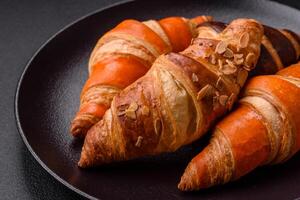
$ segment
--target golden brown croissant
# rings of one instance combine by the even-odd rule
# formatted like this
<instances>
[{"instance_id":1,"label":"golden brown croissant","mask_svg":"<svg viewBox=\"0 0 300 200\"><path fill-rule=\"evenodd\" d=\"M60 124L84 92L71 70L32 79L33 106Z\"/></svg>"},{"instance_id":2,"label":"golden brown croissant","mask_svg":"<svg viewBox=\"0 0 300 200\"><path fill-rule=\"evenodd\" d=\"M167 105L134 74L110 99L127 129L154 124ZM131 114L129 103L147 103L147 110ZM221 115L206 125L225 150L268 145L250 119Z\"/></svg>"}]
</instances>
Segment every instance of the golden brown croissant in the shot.
<instances>
[{"instance_id":1,"label":"golden brown croissant","mask_svg":"<svg viewBox=\"0 0 300 200\"><path fill-rule=\"evenodd\" d=\"M262 76L258 76L253 78L247 83L243 97L239 102L238 107L221 121L217 125L209 145L190 162L183 175L179 184L179 189L186 191L205 188L235 180L248 173L259 166L282 163L292 157L300 148L300 111L299 107L300 103L300 62L280 71L276 75Z\"/></svg>"},{"instance_id":2,"label":"golden brown croissant","mask_svg":"<svg viewBox=\"0 0 300 200\"><path fill-rule=\"evenodd\" d=\"M200 16L190 20L180 17L169 17L158 21L152 20L141 22L134 20L126 20L122 22L103 36L99 40L91 55L89 63L89 72L90 76L81 92L81 98L79 110L71 124L71 133L77 137L85 137L87 130L93 125L101 119L105 112L110 106L112 98L124 88L146 73L156 58L160 55L171 51L178 52L184 50L190 43L192 38L196 36L196 26L206 21L212 20L210 16Z\"/></svg>"},{"instance_id":3,"label":"golden brown croissant","mask_svg":"<svg viewBox=\"0 0 300 200\"><path fill-rule=\"evenodd\" d=\"M147 155L154 155L166 152L172 152L184 145L191 143L202 136L216 119L230 109L246 79L249 71L254 68L260 53L260 46L264 28L257 21L250 19L236 19L224 31L212 37L199 36L187 49L180 53L170 53L159 57L155 62L147 74L125 89L113 99L111 107L105 114L102 120L92 127L88 132L82 150L79 166L84 167L95 166L116 161L127 160Z\"/></svg>"},{"instance_id":4,"label":"golden brown croissant","mask_svg":"<svg viewBox=\"0 0 300 200\"><path fill-rule=\"evenodd\" d=\"M262 40L261 53L257 63L257 67L252 71L251 71L250 75L274 74L285 66L288 66L297 62L299 58L300 54L300 36L292 31L285 29L275 29L271 27L264 25L264 35ZM208 22L199 25L199 29L205 30L206 34L208 33L212 35L216 34L222 31L226 26L226 24L221 22L212 21Z\"/></svg>"}]
</instances>

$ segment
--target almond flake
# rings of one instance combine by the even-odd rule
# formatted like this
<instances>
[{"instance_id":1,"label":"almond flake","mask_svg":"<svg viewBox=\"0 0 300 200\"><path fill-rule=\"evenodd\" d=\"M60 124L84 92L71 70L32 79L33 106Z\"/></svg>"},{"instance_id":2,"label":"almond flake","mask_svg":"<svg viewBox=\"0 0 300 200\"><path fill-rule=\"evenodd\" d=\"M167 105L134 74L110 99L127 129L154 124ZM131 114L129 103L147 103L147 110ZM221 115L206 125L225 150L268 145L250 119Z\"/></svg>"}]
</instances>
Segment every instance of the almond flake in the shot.
<instances>
[{"instance_id":1,"label":"almond flake","mask_svg":"<svg viewBox=\"0 0 300 200\"><path fill-rule=\"evenodd\" d=\"M219 54L223 54L225 52L228 45L228 43L224 41L220 41L217 45L215 51L215 52Z\"/></svg>"},{"instance_id":2,"label":"almond flake","mask_svg":"<svg viewBox=\"0 0 300 200\"><path fill-rule=\"evenodd\" d=\"M232 58L234 55L232 50L228 48L227 48L223 55L225 58Z\"/></svg>"},{"instance_id":3,"label":"almond flake","mask_svg":"<svg viewBox=\"0 0 300 200\"><path fill-rule=\"evenodd\" d=\"M132 101L127 110L129 110L136 111L138 108L138 104L137 103L133 101L133 103Z\"/></svg>"},{"instance_id":4,"label":"almond flake","mask_svg":"<svg viewBox=\"0 0 300 200\"><path fill-rule=\"evenodd\" d=\"M127 109L125 112L126 117L130 118L131 119L136 119L136 115L135 111Z\"/></svg>"},{"instance_id":5,"label":"almond flake","mask_svg":"<svg viewBox=\"0 0 300 200\"><path fill-rule=\"evenodd\" d=\"M148 107L147 106L143 106L141 109L141 111L142 115L147 116L149 115L150 111Z\"/></svg>"},{"instance_id":6,"label":"almond flake","mask_svg":"<svg viewBox=\"0 0 300 200\"><path fill-rule=\"evenodd\" d=\"M227 102L229 97L226 95L220 95L219 99L219 103L223 106L225 106Z\"/></svg>"},{"instance_id":7,"label":"almond flake","mask_svg":"<svg viewBox=\"0 0 300 200\"><path fill-rule=\"evenodd\" d=\"M120 111L124 111L130 106L128 104L124 104L119 106L116 108Z\"/></svg>"},{"instance_id":8,"label":"almond flake","mask_svg":"<svg viewBox=\"0 0 300 200\"><path fill-rule=\"evenodd\" d=\"M230 67L235 68L236 68L236 67L232 61L227 59L226 58L226 62Z\"/></svg>"},{"instance_id":9,"label":"almond flake","mask_svg":"<svg viewBox=\"0 0 300 200\"><path fill-rule=\"evenodd\" d=\"M213 89L211 85L208 84L202 88L198 93L197 96L197 100L201 100L202 99L209 94L212 89Z\"/></svg>"},{"instance_id":10,"label":"almond flake","mask_svg":"<svg viewBox=\"0 0 300 200\"><path fill-rule=\"evenodd\" d=\"M219 77L216 83L216 87L217 89L221 89L222 80L221 77Z\"/></svg>"},{"instance_id":11,"label":"almond flake","mask_svg":"<svg viewBox=\"0 0 300 200\"><path fill-rule=\"evenodd\" d=\"M244 66L243 69L249 72L250 70L251 72L251 68L247 66Z\"/></svg>"},{"instance_id":12,"label":"almond flake","mask_svg":"<svg viewBox=\"0 0 300 200\"><path fill-rule=\"evenodd\" d=\"M238 59L243 58L243 54L234 54L234 58Z\"/></svg>"},{"instance_id":13,"label":"almond flake","mask_svg":"<svg viewBox=\"0 0 300 200\"><path fill-rule=\"evenodd\" d=\"M117 114L119 116L125 115L125 112L128 107L128 104L126 104L118 106L117 111L118 111Z\"/></svg>"},{"instance_id":14,"label":"almond flake","mask_svg":"<svg viewBox=\"0 0 300 200\"><path fill-rule=\"evenodd\" d=\"M143 138L142 136L138 136L137 140L135 144L136 147L141 147L142 142Z\"/></svg>"},{"instance_id":15,"label":"almond flake","mask_svg":"<svg viewBox=\"0 0 300 200\"><path fill-rule=\"evenodd\" d=\"M216 63L216 58L215 54L212 54L210 58L211 58L210 61L214 66Z\"/></svg>"},{"instance_id":16,"label":"almond flake","mask_svg":"<svg viewBox=\"0 0 300 200\"><path fill-rule=\"evenodd\" d=\"M230 110L231 110L234 102L234 93L231 93L231 94L228 99L227 102L227 109Z\"/></svg>"},{"instance_id":17,"label":"almond flake","mask_svg":"<svg viewBox=\"0 0 300 200\"><path fill-rule=\"evenodd\" d=\"M192 81L194 82L198 82L199 81L198 76L194 73L192 73Z\"/></svg>"},{"instance_id":18,"label":"almond flake","mask_svg":"<svg viewBox=\"0 0 300 200\"><path fill-rule=\"evenodd\" d=\"M125 115L125 111L119 111L117 114L117 116L120 116Z\"/></svg>"},{"instance_id":19,"label":"almond flake","mask_svg":"<svg viewBox=\"0 0 300 200\"><path fill-rule=\"evenodd\" d=\"M229 62L227 62L228 64L225 64L222 69L222 72L226 75L234 74L237 70L237 67L232 63L231 62L230 60ZM230 62L231 64L229 64Z\"/></svg>"},{"instance_id":20,"label":"almond flake","mask_svg":"<svg viewBox=\"0 0 300 200\"><path fill-rule=\"evenodd\" d=\"M234 54L234 58L233 61L236 65L240 65L243 64L244 61L243 54Z\"/></svg>"},{"instance_id":21,"label":"almond flake","mask_svg":"<svg viewBox=\"0 0 300 200\"><path fill-rule=\"evenodd\" d=\"M241 70L238 72L237 79L237 83L242 87L244 84L247 78L248 74L249 73L245 70Z\"/></svg>"},{"instance_id":22,"label":"almond flake","mask_svg":"<svg viewBox=\"0 0 300 200\"><path fill-rule=\"evenodd\" d=\"M255 60L255 54L254 53L250 53L246 56L245 65L251 69L253 67Z\"/></svg>"},{"instance_id":23,"label":"almond flake","mask_svg":"<svg viewBox=\"0 0 300 200\"><path fill-rule=\"evenodd\" d=\"M237 59L239 58L234 58L234 64L239 65L243 64L244 60L243 58Z\"/></svg>"},{"instance_id":24,"label":"almond flake","mask_svg":"<svg viewBox=\"0 0 300 200\"><path fill-rule=\"evenodd\" d=\"M224 76L222 75L224 74L220 71L223 69L218 69L220 70L216 72L218 73L216 73L218 77Z\"/></svg>"},{"instance_id":25,"label":"almond flake","mask_svg":"<svg viewBox=\"0 0 300 200\"><path fill-rule=\"evenodd\" d=\"M244 48L247 47L249 42L250 38L249 34L246 32L242 34L239 39L239 46L240 48Z\"/></svg>"},{"instance_id":26,"label":"almond flake","mask_svg":"<svg viewBox=\"0 0 300 200\"><path fill-rule=\"evenodd\" d=\"M220 59L218 59L219 70L221 71L223 67L223 61Z\"/></svg>"}]
</instances>

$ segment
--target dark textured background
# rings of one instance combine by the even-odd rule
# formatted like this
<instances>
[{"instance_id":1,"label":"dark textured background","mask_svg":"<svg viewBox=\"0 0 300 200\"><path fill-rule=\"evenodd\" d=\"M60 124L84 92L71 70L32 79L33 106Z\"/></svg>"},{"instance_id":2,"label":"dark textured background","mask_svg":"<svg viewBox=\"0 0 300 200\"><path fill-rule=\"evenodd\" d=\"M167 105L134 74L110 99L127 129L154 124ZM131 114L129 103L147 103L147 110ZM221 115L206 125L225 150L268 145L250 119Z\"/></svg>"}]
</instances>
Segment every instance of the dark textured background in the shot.
<instances>
[{"instance_id":1,"label":"dark textured background","mask_svg":"<svg viewBox=\"0 0 300 200\"><path fill-rule=\"evenodd\" d=\"M50 37L62 28L76 19L93 11L119 1L117 0L66 0L62 1L56 0L0 0L0 89L1 93L0 100L0 137L0 199L81 199L78 195L67 189L44 171L34 159L24 145L17 131L14 114L14 98L17 82L27 62L38 48ZM300 1L296 0L280 1L281 2L300 9Z\"/></svg>"}]
</instances>

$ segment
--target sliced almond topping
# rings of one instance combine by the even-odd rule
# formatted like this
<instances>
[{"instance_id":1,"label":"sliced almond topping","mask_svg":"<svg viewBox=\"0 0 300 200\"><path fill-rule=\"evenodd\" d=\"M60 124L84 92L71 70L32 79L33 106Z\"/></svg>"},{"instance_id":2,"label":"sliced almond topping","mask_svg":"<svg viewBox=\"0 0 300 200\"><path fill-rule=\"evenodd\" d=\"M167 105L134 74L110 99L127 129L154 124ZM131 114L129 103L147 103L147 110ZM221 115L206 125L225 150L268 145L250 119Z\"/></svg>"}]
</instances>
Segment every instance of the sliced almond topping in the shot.
<instances>
[{"instance_id":1,"label":"sliced almond topping","mask_svg":"<svg viewBox=\"0 0 300 200\"><path fill-rule=\"evenodd\" d=\"M234 58L238 59L243 58L243 54L234 54Z\"/></svg>"},{"instance_id":2,"label":"sliced almond topping","mask_svg":"<svg viewBox=\"0 0 300 200\"><path fill-rule=\"evenodd\" d=\"M247 79L248 73L246 70L241 70L238 72L237 79L237 83L242 87Z\"/></svg>"},{"instance_id":3,"label":"sliced almond topping","mask_svg":"<svg viewBox=\"0 0 300 200\"><path fill-rule=\"evenodd\" d=\"M219 103L223 106L225 106L229 97L226 95L220 95L219 99Z\"/></svg>"},{"instance_id":4,"label":"sliced almond topping","mask_svg":"<svg viewBox=\"0 0 300 200\"><path fill-rule=\"evenodd\" d=\"M234 93L231 93L231 94L228 99L227 102L227 106L229 107L226 107L230 110L231 110L234 102Z\"/></svg>"},{"instance_id":5,"label":"sliced almond topping","mask_svg":"<svg viewBox=\"0 0 300 200\"><path fill-rule=\"evenodd\" d=\"M118 106L117 111L118 111L117 114L119 116L125 115L125 112L128 107L128 104L126 104Z\"/></svg>"},{"instance_id":6,"label":"sliced almond topping","mask_svg":"<svg viewBox=\"0 0 300 200\"><path fill-rule=\"evenodd\" d=\"M215 54L212 54L210 58L211 58L210 61L214 66L216 63L216 58Z\"/></svg>"},{"instance_id":7,"label":"sliced almond topping","mask_svg":"<svg viewBox=\"0 0 300 200\"><path fill-rule=\"evenodd\" d=\"M132 102L131 103L128 108L127 110L129 110L136 111L138 108L138 104L134 101Z\"/></svg>"},{"instance_id":8,"label":"sliced almond topping","mask_svg":"<svg viewBox=\"0 0 300 200\"><path fill-rule=\"evenodd\" d=\"M121 109L119 112L118 110L117 116L120 116L125 115L125 111L124 110L122 111Z\"/></svg>"},{"instance_id":9,"label":"sliced almond topping","mask_svg":"<svg viewBox=\"0 0 300 200\"><path fill-rule=\"evenodd\" d=\"M230 60L226 60L226 63L228 63L224 65L222 69L222 72L226 75L234 74L237 70L237 68Z\"/></svg>"},{"instance_id":10,"label":"sliced almond topping","mask_svg":"<svg viewBox=\"0 0 300 200\"><path fill-rule=\"evenodd\" d=\"M131 119L136 119L136 115L135 111L127 109L125 112L126 117L130 118Z\"/></svg>"},{"instance_id":11,"label":"sliced almond topping","mask_svg":"<svg viewBox=\"0 0 300 200\"><path fill-rule=\"evenodd\" d=\"M247 66L244 66L243 69L249 72L250 70L251 72L251 68Z\"/></svg>"},{"instance_id":12,"label":"sliced almond topping","mask_svg":"<svg viewBox=\"0 0 300 200\"><path fill-rule=\"evenodd\" d=\"M194 73L192 73L192 81L194 82L198 82L199 81L198 76Z\"/></svg>"},{"instance_id":13,"label":"sliced almond topping","mask_svg":"<svg viewBox=\"0 0 300 200\"><path fill-rule=\"evenodd\" d=\"M236 67L232 61L227 59L225 61L230 67L235 68L236 68Z\"/></svg>"},{"instance_id":14,"label":"sliced almond topping","mask_svg":"<svg viewBox=\"0 0 300 200\"><path fill-rule=\"evenodd\" d=\"M232 101L234 96L234 93L230 93L232 94L230 95L228 101Z\"/></svg>"},{"instance_id":15,"label":"sliced almond topping","mask_svg":"<svg viewBox=\"0 0 300 200\"><path fill-rule=\"evenodd\" d=\"M233 62L237 65L241 65L244 61L243 54L234 54L234 57Z\"/></svg>"},{"instance_id":16,"label":"sliced almond topping","mask_svg":"<svg viewBox=\"0 0 300 200\"><path fill-rule=\"evenodd\" d=\"M141 147L142 142L143 138L142 136L138 136L137 140L135 144L136 147Z\"/></svg>"},{"instance_id":17,"label":"sliced almond topping","mask_svg":"<svg viewBox=\"0 0 300 200\"><path fill-rule=\"evenodd\" d=\"M216 87L217 89L221 89L222 80L221 77L219 77L216 83Z\"/></svg>"},{"instance_id":18,"label":"sliced almond topping","mask_svg":"<svg viewBox=\"0 0 300 200\"><path fill-rule=\"evenodd\" d=\"M250 39L249 33L246 32L242 34L239 39L239 46L240 48L244 48L247 47Z\"/></svg>"},{"instance_id":19,"label":"sliced almond topping","mask_svg":"<svg viewBox=\"0 0 300 200\"><path fill-rule=\"evenodd\" d=\"M234 64L239 65L243 64L244 60L245 59L241 58L239 59L234 59Z\"/></svg>"},{"instance_id":20,"label":"sliced almond topping","mask_svg":"<svg viewBox=\"0 0 300 200\"><path fill-rule=\"evenodd\" d=\"M219 54L223 54L225 52L228 45L228 43L224 41L220 41L217 45L215 51L215 52Z\"/></svg>"},{"instance_id":21,"label":"sliced almond topping","mask_svg":"<svg viewBox=\"0 0 300 200\"><path fill-rule=\"evenodd\" d=\"M141 111L142 115L147 116L148 116L150 112L149 107L145 106L142 106Z\"/></svg>"},{"instance_id":22,"label":"sliced almond topping","mask_svg":"<svg viewBox=\"0 0 300 200\"><path fill-rule=\"evenodd\" d=\"M224 76L223 75L223 74L221 70L223 69L221 68L222 69L218 69L220 70L216 72L218 73L216 73L218 77Z\"/></svg>"},{"instance_id":23,"label":"sliced almond topping","mask_svg":"<svg viewBox=\"0 0 300 200\"><path fill-rule=\"evenodd\" d=\"M227 48L223 55L225 58L232 58L234 55L233 51L231 49Z\"/></svg>"},{"instance_id":24,"label":"sliced almond topping","mask_svg":"<svg viewBox=\"0 0 300 200\"><path fill-rule=\"evenodd\" d=\"M210 85L208 84L202 88L198 93L197 96L197 100L201 100L202 99L206 96L212 91L213 87Z\"/></svg>"},{"instance_id":25,"label":"sliced almond topping","mask_svg":"<svg viewBox=\"0 0 300 200\"><path fill-rule=\"evenodd\" d=\"M130 106L128 104L124 104L122 105L121 105L117 107L119 109L117 110L124 111Z\"/></svg>"},{"instance_id":26,"label":"sliced almond topping","mask_svg":"<svg viewBox=\"0 0 300 200\"><path fill-rule=\"evenodd\" d=\"M223 67L223 61L220 59L218 59L219 70L221 71Z\"/></svg>"},{"instance_id":27,"label":"sliced almond topping","mask_svg":"<svg viewBox=\"0 0 300 200\"><path fill-rule=\"evenodd\" d=\"M255 54L251 52L252 53L249 53L246 57L245 63L246 67L251 69L255 63Z\"/></svg>"}]
</instances>

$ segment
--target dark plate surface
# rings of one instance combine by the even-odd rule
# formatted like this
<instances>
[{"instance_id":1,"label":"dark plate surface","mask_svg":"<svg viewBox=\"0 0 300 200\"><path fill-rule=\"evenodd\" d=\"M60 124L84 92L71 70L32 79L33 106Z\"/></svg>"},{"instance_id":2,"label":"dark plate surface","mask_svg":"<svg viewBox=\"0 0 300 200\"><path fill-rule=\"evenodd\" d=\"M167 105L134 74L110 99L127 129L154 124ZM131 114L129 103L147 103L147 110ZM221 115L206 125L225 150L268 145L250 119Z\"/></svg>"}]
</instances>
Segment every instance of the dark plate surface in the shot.
<instances>
[{"instance_id":1,"label":"dark plate surface","mask_svg":"<svg viewBox=\"0 0 300 200\"><path fill-rule=\"evenodd\" d=\"M183 1L179 2L162 0L153 2L147 1L127 2L102 10L83 18L69 26L49 40L37 53L28 64L19 82L16 97L16 114L18 127L24 141L32 154L45 169L59 181L71 189L86 197L105 199L239 199L294 199L300 196L300 158L298 154L285 165L261 168L240 180L221 187L217 187L203 191L191 193L182 193L177 190L177 184L181 175L189 160L202 149L206 139L181 149L173 154L168 154L153 158L145 158L128 162L120 163L91 170L80 170L77 166L82 143L74 140L69 133L69 124L79 104L79 95L82 87L87 77L87 63L89 55L97 39L105 32L126 18L133 18L141 20L156 19L172 15L190 17L203 14L212 15L218 20L227 21L239 17L249 17L258 19L269 25L287 28L300 32L300 12L296 10L277 3L265 1L244 1L236 0L228 2L214 0L200 1Z\"/></svg>"}]
</instances>

